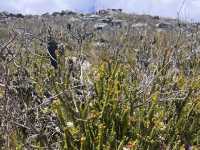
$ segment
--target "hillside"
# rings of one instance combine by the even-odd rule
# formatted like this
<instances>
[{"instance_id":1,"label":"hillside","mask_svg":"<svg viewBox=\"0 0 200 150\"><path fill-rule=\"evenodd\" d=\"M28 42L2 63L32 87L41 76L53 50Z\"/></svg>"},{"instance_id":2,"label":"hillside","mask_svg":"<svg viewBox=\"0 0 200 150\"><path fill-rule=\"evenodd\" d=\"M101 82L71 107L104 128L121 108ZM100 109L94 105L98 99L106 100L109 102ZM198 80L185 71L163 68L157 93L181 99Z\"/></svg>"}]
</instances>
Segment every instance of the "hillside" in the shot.
<instances>
[{"instance_id":1,"label":"hillside","mask_svg":"<svg viewBox=\"0 0 200 150\"><path fill-rule=\"evenodd\" d=\"M35 15L14 14L6 12L0 12L0 149L35 149L98 150L124 150L147 149L151 150L200 149L200 39L199 24L180 21L180 20L155 16L132 14L128 14L119 9L108 9L89 14L83 14L70 11L55 12L51 14Z\"/></svg>"}]
</instances>

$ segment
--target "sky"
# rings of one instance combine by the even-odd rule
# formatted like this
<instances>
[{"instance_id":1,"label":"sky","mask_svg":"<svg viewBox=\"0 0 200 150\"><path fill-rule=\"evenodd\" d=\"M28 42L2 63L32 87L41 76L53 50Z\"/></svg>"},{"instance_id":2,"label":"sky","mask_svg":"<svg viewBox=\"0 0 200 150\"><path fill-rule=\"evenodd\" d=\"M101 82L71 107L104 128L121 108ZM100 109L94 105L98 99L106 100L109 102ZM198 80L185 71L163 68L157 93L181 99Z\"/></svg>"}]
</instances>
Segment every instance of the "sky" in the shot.
<instances>
[{"instance_id":1,"label":"sky","mask_svg":"<svg viewBox=\"0 0 200 150\"><path fill-rule=\"evenodd\" d=\"M40 14L44 13L65 10L71 10L81 12L90 12L102 9L113 8L121 8L125 12L132 13L145 14L156 15L175 18L179 17L184 20L195 21L200 21L200 0L1 0L0 5L0 11L6 11L10 12L19 13L18 12L26 14Z\"/></svg>"}]
</instances>

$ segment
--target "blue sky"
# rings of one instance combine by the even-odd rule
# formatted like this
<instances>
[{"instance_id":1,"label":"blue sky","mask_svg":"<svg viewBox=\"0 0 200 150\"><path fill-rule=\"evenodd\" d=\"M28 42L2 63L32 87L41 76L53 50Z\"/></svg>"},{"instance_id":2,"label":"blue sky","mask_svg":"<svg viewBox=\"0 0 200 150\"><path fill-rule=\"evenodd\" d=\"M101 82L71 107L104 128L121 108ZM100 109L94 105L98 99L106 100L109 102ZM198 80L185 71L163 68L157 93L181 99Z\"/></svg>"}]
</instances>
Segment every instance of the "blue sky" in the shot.
<instances>
[{"instance_id":1,"label":"blue sky","mask_svg":"<svg viewBox=\"0 0 200 150\"><path fill-rule=\"evenodd\" d=\"M64 10L68 9L71 10L85 12L90 12L90 11L95 9L96 10L110 8L122 8L125 12L129 12L129 13L133 12L141 14L143 13L148 14L157 15L176 18L178 10L181 8L181 12L180 17L185 20L185 19L190 20L200 21L200 0L186 0L182 8L182 6L182 4L184 0L1 0L0 5L0 11L21 12L21 13L30 14L41 14L46 12L50 12Z\"/></svg>"}]
</instances>

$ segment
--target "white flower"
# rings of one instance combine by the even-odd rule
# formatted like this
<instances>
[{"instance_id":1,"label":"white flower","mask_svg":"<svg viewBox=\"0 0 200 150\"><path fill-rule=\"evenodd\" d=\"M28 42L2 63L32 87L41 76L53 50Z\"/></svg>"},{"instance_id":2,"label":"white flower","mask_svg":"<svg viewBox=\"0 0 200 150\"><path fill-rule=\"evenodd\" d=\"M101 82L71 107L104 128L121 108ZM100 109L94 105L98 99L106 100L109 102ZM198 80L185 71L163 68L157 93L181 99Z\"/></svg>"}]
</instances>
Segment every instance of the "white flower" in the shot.
<instances>
[{"instance_id":1,"label":"white flower","mask_svg":"<svg viewBox=\"0 0 200 150\"><path fill-rule=\"evenodd\" d=\"M74 126L73 122L67 122L67 127L70 128L74 127Z\"/></svg>"},{"instance_id":2,"label":"white flower","mask_svg":"<svg viewBox=\"0 0 200 150\"><path fill-rule=\"evenodd\" d=\"M59 127L56 127L55 130L60 133L60 131Z\"/></svg>"},{"instance_id":3,"label":"white flower","mask_svg":"<svg viewBox=\"0 0 200 150\"><path fill-rule=\"evenodd\" d=\"M123 150L130 150L130 148L124 147L123 146Z\"/></svg>"}]
</instances>

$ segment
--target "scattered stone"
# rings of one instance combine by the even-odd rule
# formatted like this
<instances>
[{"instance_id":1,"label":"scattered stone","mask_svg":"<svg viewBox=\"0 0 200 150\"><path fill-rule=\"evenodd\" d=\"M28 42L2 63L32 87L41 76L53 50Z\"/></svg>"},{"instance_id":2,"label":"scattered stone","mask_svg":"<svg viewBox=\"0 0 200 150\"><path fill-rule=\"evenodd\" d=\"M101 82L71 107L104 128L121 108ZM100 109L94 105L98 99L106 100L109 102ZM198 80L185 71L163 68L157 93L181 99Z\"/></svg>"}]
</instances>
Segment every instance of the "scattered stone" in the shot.
<instances>
[{"instance_id":1,"label":"scattered stone","mask_svg":"<svg viewBox=\"0 0 200 150\"><path fill-rule=\"evenodd\" d=\"M104 15L105 15L109 13L109 11L107 10L100 10L95 14Z\"/></svg>"},{"instance_id":2,"label":"scattered stone","mask_svg":"<svg viewBox=\"0 0 200 150\"><path fill-rule=\"evenodd\" d=\"M135 28L144 28L148 26L148 24L146 23L135 23L137 24L132 24L132 26L130 27Z\"/></svg>"},{"instance_id":3,"label":"scattered stone","mask_svg":"<svg viewBox=\"0 0 200 150\"><path fill-rule=\"evenodd\" d=\"M173 26L169 23L163 23L165 22L156 24L157 29L158 28L165 29L171 29L172 27Z\"/></svg>"},{"instance_id":4,"label":"scattered stone","mask_svg":"<svg viewBox=\"0 0 200 150\"><path fill-rule=\"evenodd\" d=\"M111 25L116 27L120 27L121 28L122 27L122 23L125 21L122 20L112 20Z\"/></svg>"},{"instance_id":5,"label":"scattered stone","mask_svg":"<svg viewBox=\"0 0 200 150\"><path fill-rule=\"evenodd\" d=\"M117 12L122 12L122 9L111 9L112 11Z\"/></svg>"},{"instance_id":6,"label":"scattered stone","mask_svg":"<svg viewBox=\"0 0 200 150\"><path fill-rule=\"evenodd\" d=\"M94 15L91 15L87 18L93 19L97 19L101 18L101 16L93 14Z\"/></svg>"},{"instance_id":7,"label":"scattered stone","mask_svg":"<svg viewBox=\"0 0 200 150\"><path fill-rule=\"evenodd\" d=\"M108 26L108 24L106 23L97 23L97 25L96 23L94 27L95 29L96 30L102 30Z\"/></svg>"},{"instance_id":8,"label":"scattered stone","mask_svg":"<svg viewBox=\"0 0 200 150\"><path fill-rule=\"evenodd\" d=\"M161 18L158 16L153 16L153 19L158 20Z\"/></svg>"},{"instance_id":9,"label":"scattered stone","mask_svg":"<svg viewBox=\"0 0 200 150\"><path fill-rule=\"evenodd\" d=\"M113 18L109 17L101 19L98 20L103 23L107 23L110 24L112 22Z\"/></svg>"},{"instance_id":10,"label":"scattered stone","mask_svg":"<svg viewBox=\"0 0 200 150\"><path fill-rule=\"evenodd\" d=\"M80 20L80 19L75 17L71 17L69 20L70 23L79 22Z\"/></svg>"}]
</instances>

